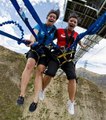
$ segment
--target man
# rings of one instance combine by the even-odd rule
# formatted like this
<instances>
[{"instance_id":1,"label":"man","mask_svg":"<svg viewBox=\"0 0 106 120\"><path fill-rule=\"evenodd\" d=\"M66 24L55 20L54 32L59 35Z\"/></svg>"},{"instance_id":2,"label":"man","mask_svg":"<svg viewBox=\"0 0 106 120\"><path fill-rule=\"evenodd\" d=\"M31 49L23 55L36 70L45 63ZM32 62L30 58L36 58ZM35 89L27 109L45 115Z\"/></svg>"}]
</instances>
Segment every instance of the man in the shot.
<instances>
[{"instance_id":1,"label":"man","mask_svg":"<svg viewBox=\"0 0 106 120\"><path fill-rule=\"evenodd\" d=\"M57 32L57 44L60 48L61 52L64 48L65 50L69 48L78 35L78 33L74 31L74 28L77 26L78 22L78 17L75 15L71 15L70 17L69 15L68 21L68 25L66 29L58 29ZM75 99L76 87L76 79L75 66L73 62L74 61L67 61L66 63L64 60L62 66L61 64L61 69L65 72L68 80L69 80L68 85L68 91L69 95L68 108L69 113L73 115L74 113L74 103ZM42 90L39 95L39 99L42 100L44 99L44 90L49 83L52 76L53 77L54 77L59 67L59 63L57 60L57 62L54 60L50 60L48 64L48 68L45 74L46 74L43 80L43 83ZM80 42L79 41L80 46L84 48L87 46L84 45ZM59 53L58 52L58 50L55 50L55 54ZM71 59L72 59L75 57L73 56Z\"/></svg>"},{"instance_id":2,"label":"man","mask_svg":"<svg viewBox=\"0 0 106 120\"><path fill-rule=\"evenodd\" d=\"M38 45L37 45L32 49L29 51L27 57L28 57L26 65L24 70L22 74L21 85L21 91L19 96L17 100L17 104L19 105L23 105L24 102L25 92L31 76L32 71L37 63L42 63L41 69L45 69L44 68L46 65L45 64L48 58L46 56L44 49L45 49L45 45L48 46L50 45L48 44L53 44L54 37L56 30L56 26L55 28L54 24L58 18L59 16L59 10L52 10L48 13L47 18L47 20L45 24L44 23L44 28L45 28L48 34L48 37L44 32L39 25L37 25L34 27L34 31L37 35L38 39ZM33 35L31 35L30 40L27 40L31 42L29 45L31 47L34 43L36 41ZM40 82L41 81L38 81L37 86L39 88L41 87ZM29 110L31 111L31 107ZM37 102L37 99L36 100Z\"/></svg>"}]
</instances>

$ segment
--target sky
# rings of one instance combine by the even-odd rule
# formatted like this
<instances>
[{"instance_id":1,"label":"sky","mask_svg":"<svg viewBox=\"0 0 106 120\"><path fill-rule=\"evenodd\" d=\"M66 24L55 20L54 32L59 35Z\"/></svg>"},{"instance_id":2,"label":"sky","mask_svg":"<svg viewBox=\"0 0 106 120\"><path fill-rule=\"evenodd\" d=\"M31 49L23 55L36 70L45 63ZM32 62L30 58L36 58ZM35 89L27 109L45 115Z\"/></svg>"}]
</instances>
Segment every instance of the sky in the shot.
<instances>
[{"instance_id":1,"label":"sky","mask_svg":"<svg viewBox=\"0 0 106 120\"><path fill-rule=\"evenodd\" d=\"M76 66L77 68L81 67L85 67L86 69L96 73L102 74L106 74L106 39L102 39L99 43L92 48L78 61ZM30 1L32 4L42 22L45 22L46 20L46 16L50 9L55 9L59 8L60 10L60 17L58 21L56 23L57 28L63 27L64 28L66 27L67 23L63 22L63 19L65 11L65 4L66 0L30 0ZM31 33L30 32L23 22L19 16L16 12L14 8L11 4L9 0L0 0L0 23L1 23L5 21L11 20L16 21L21 25L24 31L24 37L25 39L29 39ZM1 39L0 45L1 45L13 51L24 54L25 53L30 49L23 44L18 45L16 41L0 35L0 41ZM7 32L11 34L20 38L21 37L21 33L19 29L14 25L7 25L0 27L0 30ZM25 13L28 18L29 22L30 22L32 27L34 27L37 23L33 19L25 7L22 1L23 0L17 0L18 2L25 12ZM77 28L75 30L79 33L83 32L85 30L79 27L75 27Z\"/></svg>"}]
</instances>

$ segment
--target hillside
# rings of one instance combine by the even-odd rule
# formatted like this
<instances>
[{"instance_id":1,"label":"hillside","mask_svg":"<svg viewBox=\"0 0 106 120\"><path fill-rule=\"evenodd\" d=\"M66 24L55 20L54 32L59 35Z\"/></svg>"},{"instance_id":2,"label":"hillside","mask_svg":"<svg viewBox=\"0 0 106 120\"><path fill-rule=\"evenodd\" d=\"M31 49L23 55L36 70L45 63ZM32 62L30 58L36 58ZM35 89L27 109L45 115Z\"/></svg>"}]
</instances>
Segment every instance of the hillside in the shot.
<instances>
[{"instance_id":1,"label":"hillside","mask_svg":"<svg viewBox=\"0 0 106 120\"><path fill-rule=\"evenodd\" d=\"M16 106L16 101L15 103L17 95L19 92L19 90L18 85L19 87L21 73L23 69L25 62L23 55L18 54L9 50L5 48L0 46L0 120L14 120L19 117L21 117L21 113L20 109Z\"/></svg>"},{"instance_id":2,"label":"hillside","mask_svg":"<svg viewBox=\"0 0 106 120\"><path fill-rule=\"evenodd\" d=\"M101 75L87 70L83 68L78 68L77 71L77 76L80 77L87 79L93 82L97 85L103 90L106 91L106 75Z\"/></svg>"},{"instance_id":3,"label":"hillside","mask_svg":"<svg viewBox=\"0 0 106 120\"><path fill-rule=\"evenodd\" d=\"M67 81L65 76L64 75L60 76L56 76L51 82L46 91L46 97L44 101L39 101L38 107L36 111L32 113L29 112L28 109L29 106L32 101L33 93L33 80L31 81L29 86L28 88L27 95L25 99L25 104L21 107L17 106L16 103L17 96L19 95L19 85L21 74L24 68L25 62L25 58L24 56L11 51L0 46L0 120L106 120L106 97L104 93L93 83L85 79L83 79L79 78L79 82L77 86L77 91L76 100L75 111L76 115L72 116L68 114L66 104L68 99L67 86Z\"/></svg>"}]
</instances>

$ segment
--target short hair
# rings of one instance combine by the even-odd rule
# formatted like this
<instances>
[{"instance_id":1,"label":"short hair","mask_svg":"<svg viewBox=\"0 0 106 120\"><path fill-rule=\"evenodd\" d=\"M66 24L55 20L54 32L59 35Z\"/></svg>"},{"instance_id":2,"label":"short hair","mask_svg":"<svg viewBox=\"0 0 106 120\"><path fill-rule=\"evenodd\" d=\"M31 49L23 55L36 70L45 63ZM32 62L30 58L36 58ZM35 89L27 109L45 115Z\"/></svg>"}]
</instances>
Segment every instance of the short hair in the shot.
<instances>
[{"instance_id":1,"label":"short hair","mask_svg":"<svg viewBox=\"0 0 106 120\"><path fill-rule=\"evenodd\" d=\"M54 13L56 16L56 20L59 18L60 14L60 10L59 9L55 10L52 9L52 11L51 9L47 15L47 17L52 13Z\"/></svg>"},{"instance_id":2,"label":"short hair","mask_svg":"<svg viewBox=\"0 0 106 120\"><path fill-rule=\"evenodd\" d=\"M76 18L78 21L79 24L80 20L77 14L75 13L71 13L68 18L68 20L71 18Z\"/></svg>"}]
</instances>

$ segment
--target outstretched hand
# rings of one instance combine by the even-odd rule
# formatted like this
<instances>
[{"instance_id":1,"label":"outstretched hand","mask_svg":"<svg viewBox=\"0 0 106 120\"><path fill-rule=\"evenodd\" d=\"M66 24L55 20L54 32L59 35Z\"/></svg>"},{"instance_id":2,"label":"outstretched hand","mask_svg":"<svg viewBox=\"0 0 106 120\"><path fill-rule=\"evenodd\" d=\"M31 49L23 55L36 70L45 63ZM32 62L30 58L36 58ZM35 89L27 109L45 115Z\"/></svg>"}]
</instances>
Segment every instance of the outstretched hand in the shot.
<instances>
[{"instance_id":1,"label":"outstretched hand","mask_svg":"<svg viewBox=\"0 0 106 120\"><path fill-rule=\"evenodd\" d=\"M25 41L25 45L29 47L31 47L34 43L34 41L30 40L23 40Z\"/></svg>"}]
</instances>

